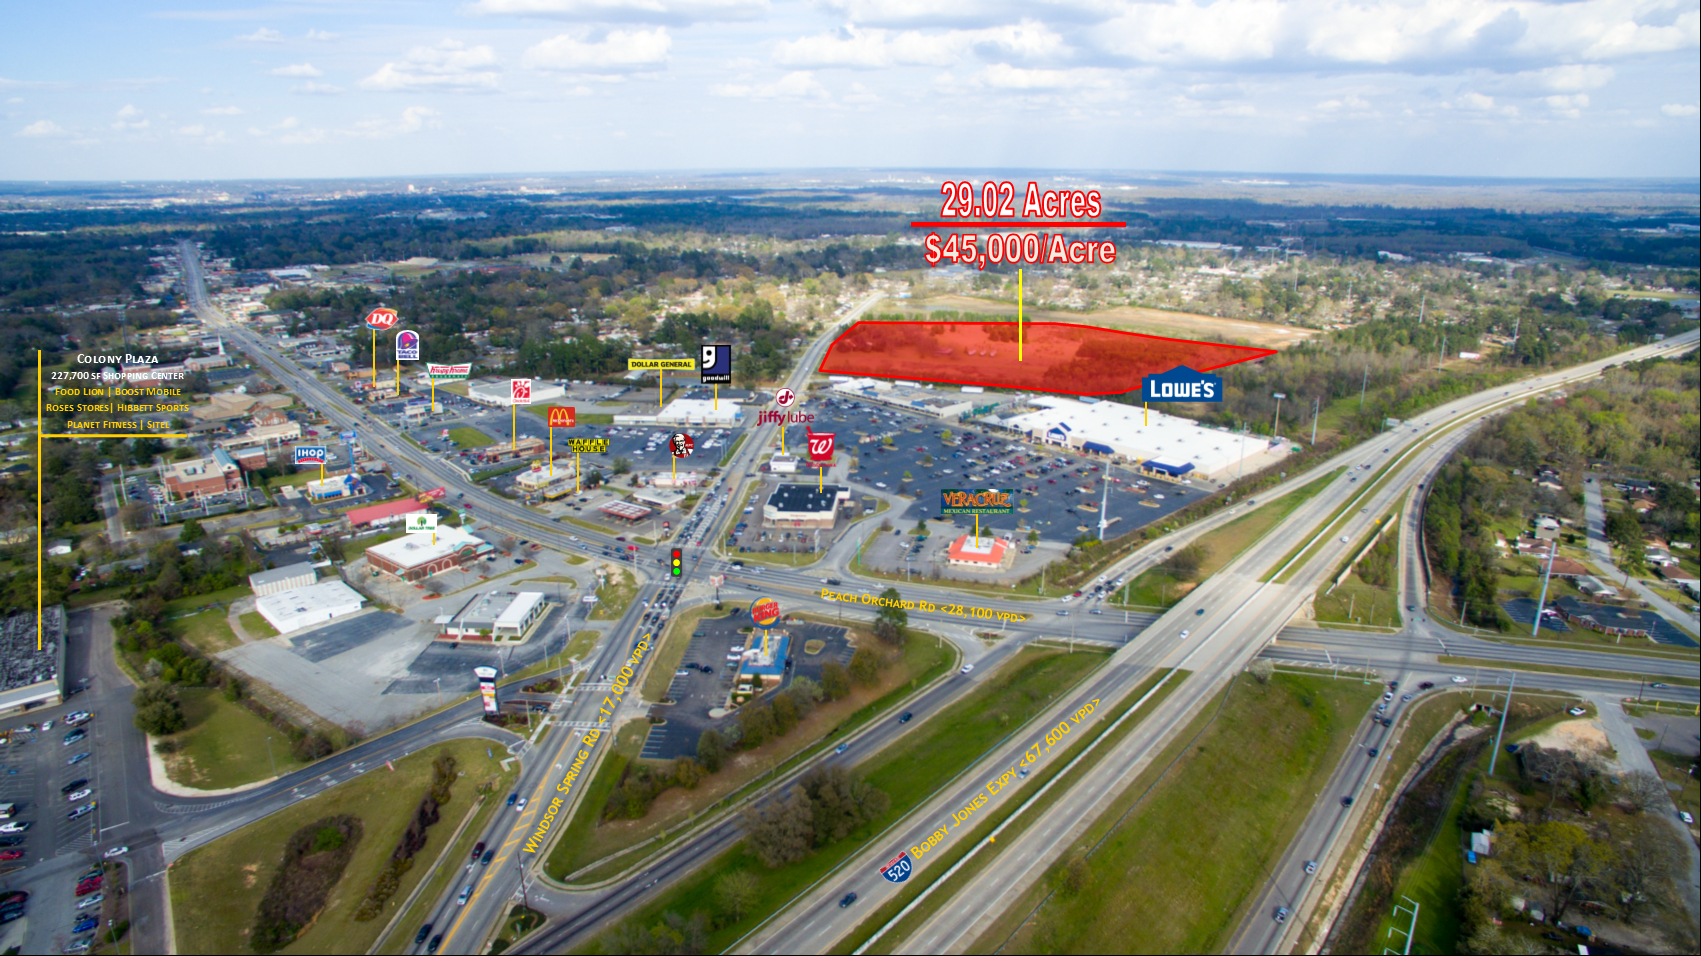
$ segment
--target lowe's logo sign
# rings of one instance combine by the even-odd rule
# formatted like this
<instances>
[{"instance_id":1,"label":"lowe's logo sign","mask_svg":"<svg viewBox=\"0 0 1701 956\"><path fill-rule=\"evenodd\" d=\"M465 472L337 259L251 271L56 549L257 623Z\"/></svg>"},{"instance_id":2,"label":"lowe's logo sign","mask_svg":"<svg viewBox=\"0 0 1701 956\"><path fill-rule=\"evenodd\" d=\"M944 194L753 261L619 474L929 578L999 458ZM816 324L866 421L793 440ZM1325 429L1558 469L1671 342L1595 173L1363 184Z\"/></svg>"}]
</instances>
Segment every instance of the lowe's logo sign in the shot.
<instances>
[{"instance_id":1,"label":"lowe's logo sign","mask_svg":"<svg viewBox=\"0 0 1701 956\"><path fill-rule=\"evenodd\" d=\"M1196 371L1184 366L1179 366L1166 372L1148 375L1143 379L1143 400L1148 401L1223 402L1222 377Z\"/></svg>"}]
</instances>

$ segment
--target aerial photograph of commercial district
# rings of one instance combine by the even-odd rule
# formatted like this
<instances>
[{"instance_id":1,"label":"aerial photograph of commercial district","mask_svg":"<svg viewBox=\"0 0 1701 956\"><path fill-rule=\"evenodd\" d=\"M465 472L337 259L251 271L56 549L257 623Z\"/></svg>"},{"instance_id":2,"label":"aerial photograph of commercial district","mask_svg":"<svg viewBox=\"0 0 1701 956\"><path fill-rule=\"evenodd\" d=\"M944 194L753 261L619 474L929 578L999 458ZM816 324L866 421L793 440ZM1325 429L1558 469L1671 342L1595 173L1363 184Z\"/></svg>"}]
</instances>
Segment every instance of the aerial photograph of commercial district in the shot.
<instances>
[{"instance_id":1,"label":"aerial photograph of commercial district","mask_svg":"<svg viewBox=\"0 0 1701 956\"><path fill-rule=\"evenodd\" d=\"M269 954L1214 954L1696 954L1701 940L1701 4L1696 0L384 0L90 0L0 8L0 953Z\"/></svg>"}]
</instances>

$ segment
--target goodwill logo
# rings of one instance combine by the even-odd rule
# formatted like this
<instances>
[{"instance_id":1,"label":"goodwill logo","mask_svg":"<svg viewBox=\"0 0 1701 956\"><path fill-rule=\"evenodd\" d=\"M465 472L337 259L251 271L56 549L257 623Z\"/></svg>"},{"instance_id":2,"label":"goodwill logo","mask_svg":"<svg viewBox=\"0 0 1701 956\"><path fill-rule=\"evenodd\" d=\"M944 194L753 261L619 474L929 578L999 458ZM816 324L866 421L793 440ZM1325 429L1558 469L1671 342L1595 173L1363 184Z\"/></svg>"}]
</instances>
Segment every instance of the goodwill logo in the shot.
<instances>
[{"instance_id":1,"label":"goodwill logo","mask_svg":"<svg viewBox=\"0 0 1701 956\"><path fill-rule=\"evenodd\" d=\"M1144 401L1212 402L1219 403L1223 401L1223 388L1220 376L1195 371L1185 366L1179 366L1168 371L1145 376L1142 387Z\"/></svg>"},{"instance_id":2,"label":"goodwill logo","mask_svg":"<svg viewBox=\"0 0 1701 956\"><path fill-rule=\"evenodd\" d=\"M908 853L904 851L880 868L881 875L888 881L894 883L901 883L907 880L913 869L913 865Z\"/></svg>"}]
</instances>

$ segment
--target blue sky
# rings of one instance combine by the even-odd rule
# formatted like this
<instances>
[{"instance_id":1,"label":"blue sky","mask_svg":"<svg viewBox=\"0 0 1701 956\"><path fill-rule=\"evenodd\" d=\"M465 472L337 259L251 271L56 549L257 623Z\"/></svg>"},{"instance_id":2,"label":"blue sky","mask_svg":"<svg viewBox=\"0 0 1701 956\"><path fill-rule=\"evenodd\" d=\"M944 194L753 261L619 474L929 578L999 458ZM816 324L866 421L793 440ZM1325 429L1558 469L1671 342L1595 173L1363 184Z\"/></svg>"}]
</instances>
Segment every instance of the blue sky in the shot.
<instances>
[{"instance_id":1,"label":"blue sky","mask_svg":"<svg viewBox=\"0 0 1701 956\"><path fill-rule=\"evenodd\" d=\"M0 179L268 178L731 168L847 167L1184 169L1503 176L1694 176L1701 165L1701 0L1151 0L465 0L260 0L252 5L181 2L10 2L0 17Z\"/></svg>"}]
</instances>

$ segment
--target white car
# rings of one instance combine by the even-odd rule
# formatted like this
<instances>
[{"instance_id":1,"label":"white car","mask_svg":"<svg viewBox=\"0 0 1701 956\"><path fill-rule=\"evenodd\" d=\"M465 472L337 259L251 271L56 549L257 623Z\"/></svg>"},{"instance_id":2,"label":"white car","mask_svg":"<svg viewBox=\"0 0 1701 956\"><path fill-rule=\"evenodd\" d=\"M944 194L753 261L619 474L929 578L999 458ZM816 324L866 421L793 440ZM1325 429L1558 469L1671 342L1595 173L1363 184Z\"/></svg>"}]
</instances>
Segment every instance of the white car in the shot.
<instances>
[{"instance_id":1,"label":"white car","mask_svg":"<svg viewBox=\"0 0 1701 956\"><path fill-rule=\"evenodd\" d=\"M1682 822L1687 825L1694 825L1694 818L1689 812L1680 810L1679 812L1679 816Z\"/></svg>"},{"instance_id":2,"label":"white car","mask_svg":"<svg viewBox=\"0 0 1701 956\"><path fill-rule=\"evenodd\" d=\"M95 893L77 901L77 909L80 910L100 904L104 899L104 893Z\"/></svg>"},{"instance_id":3,"label":"white car","mask_svg":"<svg viewBox=\"0 0 1701 956\"><path fill-rule=\"evenodd\" d=\"M1181 630L1179 637L1182 639L1186 639L1190 634L1190 630Z\"/></svg>"},{"instance_id":4,"label":"white car","mask_svg":"<svg viewBox=\"0 0 1701 956\"><path fill-rule=\"evenodd\" d=\"M973 670L974 664L964 664L960 669L960 673L965 674L969 673Z\"/></svg>"},{"instance_id":5,"label":"white car","mask_svg":"<svg viewBox=\"0 0 1701 956\"><path fill-rule=\"evenodd\" d=\"M1468 679L1462 676L1453 676L1451 679L1452 683L1457 684L1465 684L1469 682Z\"/></svg>"},{"instance_id":6,"label":"white car","mask_svg":"<svg viewBox=\"0 0 1701 956\"><path fill-rule=\"evenodd\" d=\"M1343 536L1339 539L1341 543L1348 543L1349 537Z\"/></svg>"}]
</instances>

